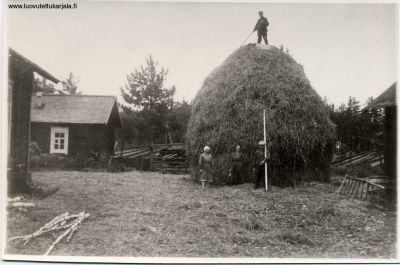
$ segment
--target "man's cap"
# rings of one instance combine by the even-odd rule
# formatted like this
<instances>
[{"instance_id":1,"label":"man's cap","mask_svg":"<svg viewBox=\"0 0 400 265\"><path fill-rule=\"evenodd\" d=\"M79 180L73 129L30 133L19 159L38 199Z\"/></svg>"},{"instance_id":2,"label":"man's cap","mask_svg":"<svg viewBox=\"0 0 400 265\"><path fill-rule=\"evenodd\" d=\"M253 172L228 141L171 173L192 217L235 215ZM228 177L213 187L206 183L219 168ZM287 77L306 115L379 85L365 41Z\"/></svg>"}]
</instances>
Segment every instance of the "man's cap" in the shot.
<instances>
[{"instance_id":1,"label":"man's cap","mask_svg":"<svg viewBox=\"0 0 400 265\"><path fill-rule=\"evenodd\" d=\"M259 140L258 145L265 145L265 142L264 141L260 141Z\"/></svg>"},{"instance_id":2,"label":"man's cap","mask_svg":"<svg viewBox=\"0 0 400 265\"><path fill-rule=\"evenodd\" d=\"M257 13L262 14L263 14L263 11L260 11Z\"/></svg>"},{"instance_id":3,"label":"man's cap","mask_svg":"<svg viewBox=\"0 0 400 265\"><path fill-rule=\"evenodd\" d=\"M210 150L210 147L209 146L205 146L204 149L204 151L209 150Z\"/></svg>"}]
</instances>

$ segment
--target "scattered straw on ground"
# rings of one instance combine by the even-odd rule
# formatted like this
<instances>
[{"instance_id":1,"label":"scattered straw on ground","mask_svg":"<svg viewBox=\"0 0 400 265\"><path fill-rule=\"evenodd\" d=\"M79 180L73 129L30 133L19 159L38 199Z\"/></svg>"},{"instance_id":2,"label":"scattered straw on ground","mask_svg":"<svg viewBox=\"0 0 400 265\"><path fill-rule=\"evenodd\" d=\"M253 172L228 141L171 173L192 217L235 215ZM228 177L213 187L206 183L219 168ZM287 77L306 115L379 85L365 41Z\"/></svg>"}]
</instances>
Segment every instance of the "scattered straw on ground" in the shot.
<instances>
[{"instance_id":1,"label":"scattered straw on ground","mask_svg":"<svg viewBox=\"0 0 400 265\"><path fill-rule=\"evenodd\" d=\"M294 189L272 187L268 194L260 190L254 191L250 184L227 187L213 187L203 190L195 183L181 176L134 172L125 173L53 172L34 172L33 176L35 180L48 184L59 184L60 190L51 196L41 200L32 200L37 206L36 210L20 215L8 213L8 238L18 235L31 233L55 216L64 212L74 212L83 211L91 213L91 217L70 243L60 243L52 255L107 256L163 256L220 257L238 256L245 257L326 257L389 258L395 256L395 219L393 215L368 206L365 202L350 200L340 195L333 195L336 187L326 184L313 183ZM42 254L54 239L50 238L39 238L22 249L12 244L8 244L6 254Z\"/></svg>"}]
</instances>

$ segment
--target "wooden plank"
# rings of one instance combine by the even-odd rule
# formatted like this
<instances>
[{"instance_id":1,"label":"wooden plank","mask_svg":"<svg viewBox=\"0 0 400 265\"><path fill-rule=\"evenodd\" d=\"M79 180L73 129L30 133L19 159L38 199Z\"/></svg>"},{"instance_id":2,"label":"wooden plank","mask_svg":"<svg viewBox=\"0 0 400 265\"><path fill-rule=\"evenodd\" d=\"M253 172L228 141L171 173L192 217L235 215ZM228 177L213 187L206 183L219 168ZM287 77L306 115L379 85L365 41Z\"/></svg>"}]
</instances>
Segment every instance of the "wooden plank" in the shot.
<instances>
[{"instance_id":1,"label":"wooden plank","mask_svg":"<svg viewBox=\"0 0 400 265\"><path fill-rule=\"evenodd\" d=\"M351 178L350 180L347 176L346 178L346 184L344 192L346 194L348 194L349 191L351 186Z\"/></svg>"},{"instance_id":2,"label":"wooden plank","mask_svg":"<svg viewBox=\"0 0 400 265\"><path fill-rule=\"evenodd\" d=\"M334 163L333 165L337 166L353 164L356 163L361 160L365 159L371 155L369 154L365 154L361 155L355 156L345 160L343 160L339 162Z\"/></svg>"},{"instance_id":3,"label":"wooden plank","mask_svg":"<svg viewBox=\"0 0 400 265\"><path fill-rule=\"evenodd\" d=\"M357 180L356 183L356 187L354 193L352 197L353 200L353 198L357 199L358 195L359 188L361 183L361 181Z\"/></svg>"},{"instance_id":4,"label":"wooden plank","mask_svg":"<svg viewBox=\"0 0 400 265\"><path fill-rule=\"evenodd\" d=\"M169 163L167 162L174 163L188 163L189 161L185 159L162 159L155 158L153 159L158 162L162 162Z\"/></svg>"},{"instance_id":5,"label":"wooden plank","mask_svg":"<svg viewBox=\"0 0 400 265\"><path fill-rule=\"evenodd\" d=\"M358 165L364 163L366 163L370 160L376 158L376 156L370 155L363 157L358 159L351 162L352 165Z\"/></svg>"},{"instance_id":6,"label":"wooden plank","mask_svg":"<svg viewBox=\"0 0 400 265\"><path fill-rule=\"evenodd\" d=\"M140 145L136 145L128 144L124 146L124 149L131 149L146 148L150 147L157 148L162 148L169 147L178 148L186 146L182 143L174 143L172 144L154 144ZM117 149L120 148L122 147L117 147Z\"/></svg>"},{"instance_id":7,"label":"wooden plank","mask_svg":"<svg viewBox=\"0 0 400 265\"><path fill-rule=\"evenodd\" d=\"M123 157L127 159L132 159L142 156L152 153L149 151L148 152L136 154L134 155Z\"/></svg>"},{"instance_id":8,"label":"wooden plank","mask_svg":"<svg viewBox=\"0 0 400 265\"><path fill-rule=\"evenodd\" d=\"M348 186L348 180L346 176L344 179L345 180L343 189L342 190L342 194L346 194L346 190Z\"/></svg>"},{"instance_id":9,"label":"wooden plank","mask_svg":"<svg viewBox=\"0 0 400 265\"><path fill-rule=\"evenodd\" d=\"M345 160L349 158L350 157L352 157L357 155L359 155L354 153L354 152L345 152L347 153L342 153L337 156L336 157L333 161L333 163L338 162L342 160Z\"/></svg>"},{"instance_id":10,"label":"wooden plank","mask_svg":"<svg viewBox=\"0 0 400 265\"><path fill-rule=\"evenodd\" d=\"M367 187L368 183L364 182L363 187L363 196L365 200L367 197Z\"/></svg>"},{"instance_id":11,"label":"wooden plank","mask_svg":"<svg viewBox=\"0 0 400 265\"><path fill-rule=\"evenodd\" d=\"M347 190L347 194L350 195L351 189L352 189L354 184L354 180L350 178L348 178L349 180L349 188Z\"/></svg>"},{"instance_id":12,"label":"wooden plank","mask_svg":"<svg viewBox=\"0 0 400 265\"><path fill-rule=\"evenodd\" d=\"M351 192L350 191L351 198L353 198L353 194L357 184L357 181L354 179L352 179L354 184L353 185Z\"/></svg>"},{"instance_id":13,"label":"wooden plank","mask_svg":"<svg viewBox=\"0 0 400 265\"><path fill-rule=\"evenodd\" d=\"M381 185L371 182L367 180L364 181L370 184L374 187L378 189L385 189L385 187Z\"/></svg>"},{"instance_id":14,"label":"wooden plank","mask_svg":"<svg viewBox=\"0 0 400 265\"><path fill-rule=\"evenodd\" d=\"M145 149L141 150L138 150L126 152L123 152L122 157L127 157L138 154L146 152L150 152L149 150ZM121 157L121 155L122 154L118 153L113 156L115 157Z\"/></svg>"},{"instance_id":15,"label":"wooden plank","mask_svg":"<svg viewBox=\"0 0 400 265\"><path fill-rule=\"evenodd\" d=\"M349 186L346 192L349 196L351 190L354 183L353 179L349 178L348 177L349 185Z\"/></svg>"},{"instance_id":16,"label":"wooden plank","mask_svg":"<svg viewBox=\"0 0 400 265\"><path fill-rule=\"evenodd\" d=\"M333 165L336 165L337 164L345 161L348 162L348 160L351 160L357 157L368 155L366 153L362 153L360 154L354 154L349 156L345 156L339 160L338 159L332 162Z\"/></svg>"},{"instance_id":17,"label":"wooden plank","mask_svg":"<svg viewBox=\"0 0 400 265\"><path fill-rule=\"evenodd\" d=\"M167 170L190 170L186 167L160 167L154 166L153 169L154 171Z\"/></svg>"},{"instance_id":18,"label":"wooden plank","mask_svg":"<svg viewBox=\"0 0 400 265\"><path fill-rule=\"evenodd\" d=\"M166 160L175 161L188 160L187 158L182 156L180 157L172 157L168 158L167 156L167 158L158 156L155 156L154 159L159 160Z\"/></svg>"},{"instance_id":19,"label":"wooden plank","mask_svg":"<svg viewBox=\"0 0 400 265\"><path fill-rule=\"evenodd\" d=\"M179 164L189 164L189 162L187 161L175 161L171 160L173 161L163 160L154 160L155 163L169 163L176 164L174 163Z\"/></svg>"},{"instance_id":20,"label":"wooden plank","mask_svg":"<svg viewBox=\"0 0 400 265\"><path fill-rule=\"evenodd\" d=\"M159 168L155 167L154 170L155 171L189 171L189 169L187 168L171 168L165 167L167 168Z\"/></svg>"}]
</instances>

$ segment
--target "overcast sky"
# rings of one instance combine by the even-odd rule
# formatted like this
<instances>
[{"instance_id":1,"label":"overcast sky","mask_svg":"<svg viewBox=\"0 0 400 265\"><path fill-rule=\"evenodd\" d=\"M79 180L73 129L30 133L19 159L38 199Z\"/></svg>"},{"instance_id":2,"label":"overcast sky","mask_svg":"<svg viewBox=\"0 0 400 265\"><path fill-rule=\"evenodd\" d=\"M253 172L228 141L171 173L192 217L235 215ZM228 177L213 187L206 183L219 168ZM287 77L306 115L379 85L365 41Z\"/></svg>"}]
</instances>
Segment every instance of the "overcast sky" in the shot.
<instances>
[{"instance_id":1,"label":"overcast sky","mask_svg":"<svg viewBox=\"0 0 400 265\"><path fill-rule=\"evenodd\" d=\"M169 69L168 84L177 86L176 99L192 100L205 77L239 46L252 30L258 18L257 11L263 10L270 23L269 32L270 44L278 47L282 44L289 49L297 62L303 65L307 76L318 93L336 104L346 101L351 94L364 103L369 96L376 97L397 79L397 39L397 7L393 4L272 4L262 3L252 4L230 3L152 3L126 2L90 2L68 1L78 3L78 8L70 10L11 10L6 7L6 44L41 66L60 79L65 79L70 71L80 79L79 88L85 94L115 95L120 96L119 88L125 84L127 74L143 64L150 53L163 66ZM256 42L256 33L248 41Z\"/></svg>"}]
</instances>

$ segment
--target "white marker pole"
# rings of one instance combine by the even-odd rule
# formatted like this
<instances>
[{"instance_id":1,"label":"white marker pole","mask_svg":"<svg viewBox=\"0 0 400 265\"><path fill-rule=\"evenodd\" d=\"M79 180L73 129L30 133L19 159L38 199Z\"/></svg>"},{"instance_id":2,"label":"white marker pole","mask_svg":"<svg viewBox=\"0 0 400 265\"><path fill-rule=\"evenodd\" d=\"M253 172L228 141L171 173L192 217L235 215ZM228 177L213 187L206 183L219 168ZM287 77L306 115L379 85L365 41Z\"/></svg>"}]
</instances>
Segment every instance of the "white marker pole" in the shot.
<instances>
[{"instance_id":1,"label":"white marker pole","mask_svg":"<svg viewBox=\"0 0 400 265\"><path fill-rule=\"evenodd\" d=\"M266 111L265 108L263 113L264 135L264 156L266 160L267 158L267 153L266 136ZM265 191L268 191L268 176L267 167L267 163L265 160Z\"/></svg>"}]
</instances>

